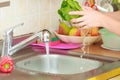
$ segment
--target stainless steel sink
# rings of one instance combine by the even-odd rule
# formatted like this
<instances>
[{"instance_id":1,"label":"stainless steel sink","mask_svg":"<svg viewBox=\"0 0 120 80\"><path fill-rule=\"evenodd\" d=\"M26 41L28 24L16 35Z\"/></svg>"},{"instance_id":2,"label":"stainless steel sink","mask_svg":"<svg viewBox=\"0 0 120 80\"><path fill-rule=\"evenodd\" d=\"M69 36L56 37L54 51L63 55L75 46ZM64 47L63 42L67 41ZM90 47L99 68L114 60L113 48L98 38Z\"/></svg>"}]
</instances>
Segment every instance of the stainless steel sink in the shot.
<instances>
[{"instance_id":1,"label":"stainless steel sink","mask_svg":"<svg viewBox=\"0 0 120 80\"><path fill-rule=\"evenodd\" d=\"M95 60L94 60L83 58L82 59L78 57L69 56L65 55L51 54L49 56L47 55L42 55L34 56L30 58L22 60L23 61L19 61L16 63L16 67L20 69L21 70L23 69L25 71L32 71L40 73L44 73L59 74L74 74L86 72L100 67L101 65L102 67L102 62Z\"/></svg>"}]
</instances>

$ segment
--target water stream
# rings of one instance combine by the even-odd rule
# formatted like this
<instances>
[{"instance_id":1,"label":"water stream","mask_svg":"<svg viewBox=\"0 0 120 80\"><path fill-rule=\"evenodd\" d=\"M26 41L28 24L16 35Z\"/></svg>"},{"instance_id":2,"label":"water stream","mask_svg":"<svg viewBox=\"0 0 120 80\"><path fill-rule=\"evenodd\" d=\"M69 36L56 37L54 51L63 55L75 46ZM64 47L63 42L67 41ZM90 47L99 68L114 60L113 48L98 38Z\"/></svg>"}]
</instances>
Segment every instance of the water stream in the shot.
<instances>
[{"instance_id":1,"label":"water stream","mask_svg":"<svg viewBox=\"0 0 120 80\"><path fill-rule=\"evenodd\" d=\"M83 33L82 38L82 46L81 51L82 49L82 54L80 56L80 60L82 60L84 55L87 53L89 53L89 47L86 41L86 37L89 31L88 29L87 31L81 30L82 35ZM85 65L80 65L80 70L85 70L83 69L84 67L83 66ZM83 63L86 64L86 62Z\"/></svg>"},{"instance_id":2,"label":"water stream","mask_svg":"<svg viewBox=\"0 0 120 80\"><path fill-rule=\"evenodd\" d=\"M48 64L47 68L47 72L50 72L50 64L49 53L50 53L49 50L49 42L45 42L46 53L47 57L47 66Z\"/></svg>"},{"instance_id":3,"label":"water stream","mask_svg":"<svg viewBox=\"0 0 120 80\"><path fill-rule=\"evenodd\" d=\"M83 34L82 39L82 49L81 47L83 54L79 56L82 58L86 53L89 53L89 48L88 44L86 40L88 40L86 38L89 31L88 29L87 31L81 30L82 34Z\"/></svg>"}]
</instances>

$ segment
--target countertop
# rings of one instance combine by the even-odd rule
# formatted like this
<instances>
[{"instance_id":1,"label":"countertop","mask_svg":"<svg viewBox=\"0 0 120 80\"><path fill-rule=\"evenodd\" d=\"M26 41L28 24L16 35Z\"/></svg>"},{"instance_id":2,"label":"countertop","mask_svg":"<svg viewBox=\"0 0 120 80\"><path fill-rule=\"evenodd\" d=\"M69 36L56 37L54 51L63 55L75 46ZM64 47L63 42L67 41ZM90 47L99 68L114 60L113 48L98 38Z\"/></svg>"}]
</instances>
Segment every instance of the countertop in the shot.
<instances>
[{"instance_id":1,"label":"countertop","mask_svg":"<svg viewBox=\"0 0 120 80\"><path fill-rule=\"evenodd\" d=\"M115 58L119 58L120 60L120 51L111 50L107 49L101 47L102 43L102 40L101 42L94 44L90 45L89 48L89 54L98 55L99 56L103 56ZM77 52L82 52L81 48L76 49L70 51Z\"/></svg>"},{"instance_id":2,"label":"countertop","mask_svg":"<svg viewBox=\"0 0 120 80\"><path fill-rule=\"evenodd\" d=\"M113 51L101 48L101 46L99 46L103 43L97 43L90 46L90 53L88 53L92 55L104 57L109 59L113 58L115 61L114 63L114 61L108 64L107 64L100 68L94 71L89 71L91 72L81 74L73 75L60 75L42 74L43 73L39 74L29 73L29 74L25 72L21 71L23 70L16 69L16 66L12 73L1 73L0 71L0 80L86 80L88 78L92 77L96 75L101 74L113 69L120 67L120 60L119 62L120 56L120 51ZM32 56L41 55L41 53L45 53L44 52L43 48L42 50L38 47L39 48L29 46L19 51L11 57L14 59L15 63L18 61L20 61L20 60L28 58ZM77 48L79 49L69 50L60 50L50 49L51 52L57 54L55 53L59 53L57 52L67 55L65 54L69 55L67 54L72 55L81 55L79 54L83 52L82 51L81 48Z\"/></svg>"}]
</instances>

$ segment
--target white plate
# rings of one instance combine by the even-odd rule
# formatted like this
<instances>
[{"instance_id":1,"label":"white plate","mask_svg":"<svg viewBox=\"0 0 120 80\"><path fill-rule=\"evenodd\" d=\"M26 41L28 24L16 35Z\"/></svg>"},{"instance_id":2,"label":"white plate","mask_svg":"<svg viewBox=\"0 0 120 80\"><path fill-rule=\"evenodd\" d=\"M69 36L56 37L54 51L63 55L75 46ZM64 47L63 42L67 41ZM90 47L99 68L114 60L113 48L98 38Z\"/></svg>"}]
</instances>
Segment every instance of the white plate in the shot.
<instances>
[{"instance_id":1,"label":"white plate","mask_svg":"<svg viewBox=\"0 0 120 80\"><path fill-rule=\"evenodd\" d=\"M111 50L116 51L120 51L120 49L116 49L107 47L102 44L101 46L102 48Z\"/></svg>"}]
</instances>

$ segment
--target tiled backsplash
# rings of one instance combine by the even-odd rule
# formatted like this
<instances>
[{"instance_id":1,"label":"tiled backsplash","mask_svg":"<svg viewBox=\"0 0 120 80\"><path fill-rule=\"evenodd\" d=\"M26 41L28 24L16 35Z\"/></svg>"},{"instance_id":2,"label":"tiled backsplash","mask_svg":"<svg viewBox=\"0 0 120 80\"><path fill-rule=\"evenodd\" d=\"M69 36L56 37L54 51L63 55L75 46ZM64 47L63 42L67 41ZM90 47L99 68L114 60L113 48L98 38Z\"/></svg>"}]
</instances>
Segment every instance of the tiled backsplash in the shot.
<instances>
[{"instance_id":1,"label":"tiled backsplash","mask_svg":"<svg viewBox=\"0 0 120 80\"><path fill-rule=\"evenodd\" d=\"M2 38L5 30L11 27L20 23L24 23L24 25L16 28L14 32L15 36L20 35L27 34L32 32L36 32L44 28L46 28L52 31L53 30L55 30L58 26L59 20L58 22L59 16L57 13L57 11L60 6L60 4L62 0L10 0L10 6L6 7L0 8L0 39ZM78 0L81 1L83 0Z\"/></svg>"}]
</instances>

